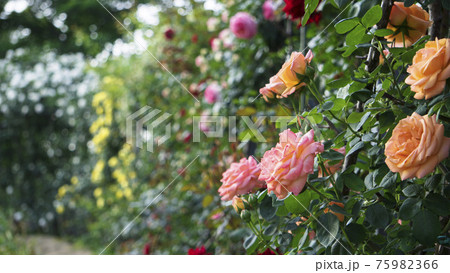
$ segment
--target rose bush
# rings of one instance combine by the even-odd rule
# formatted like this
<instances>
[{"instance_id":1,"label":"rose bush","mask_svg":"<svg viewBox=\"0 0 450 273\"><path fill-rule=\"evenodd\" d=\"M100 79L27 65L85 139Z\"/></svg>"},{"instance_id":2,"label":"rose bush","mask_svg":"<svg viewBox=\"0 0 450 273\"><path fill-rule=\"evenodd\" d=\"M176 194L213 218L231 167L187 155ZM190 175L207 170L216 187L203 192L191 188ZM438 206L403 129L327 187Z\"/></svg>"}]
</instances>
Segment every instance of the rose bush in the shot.
<instances>
[{"instance_id":1,"label":"rose bush","mask_svg":"<svg viewBox=\"0 0 450 273\"><path fill-rule=\"evenodd\" d=\"M103 63L101 54L89 68L101 79L92 96L91 136L85 138L90 154L89 163L74 170L55 194L54 206L61 224L67 231L73 218L86 230L83 241L99 252L140 212L144 211L133 226L108 247L105 253L192 254L415 254L448 253L449 198L448 149L449 124L448 45L447 33L431 34L442 28L427 14L433 15L428 6L407 6L406 2L389 6L387 1L272 1L273 13L269 13L264 1L222 1L210 11L203 1L192 1L184 6L158 6L159 25L151 26L131 20L131 27L144 34L148 49L159 62L143 51L121 56L113 55ZM172 134L163 142L166 126L154 127L155 145L152 153L133 144L126 144L127 117L147 105L171 115L163 125L170 125ZM112 53L132 46L113 46ZM319 14L318 24L305 24ZM170 39L165 33L169 29L173 31Z\"/></svg>"}]
</instances>

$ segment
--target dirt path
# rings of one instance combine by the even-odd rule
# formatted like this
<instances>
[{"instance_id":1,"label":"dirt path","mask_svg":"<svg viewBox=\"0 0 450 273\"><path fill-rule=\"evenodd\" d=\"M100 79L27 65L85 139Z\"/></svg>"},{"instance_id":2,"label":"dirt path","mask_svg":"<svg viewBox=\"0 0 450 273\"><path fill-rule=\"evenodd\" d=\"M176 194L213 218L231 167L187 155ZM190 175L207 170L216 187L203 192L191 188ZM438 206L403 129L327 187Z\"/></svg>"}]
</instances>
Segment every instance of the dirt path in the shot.
<instances>
[{"instance_id":1,"label":"dirt path","mask_svg":"<svg viewBox=\"0 0 450 273\"><path fill-rule=\"evenodd\" d=\"M28 247L32 250L33 254L40 255L87 255L92 254L90 251L76 248L72 244L62 240L56 237L44 235L32 235L28 236L24 239Z\"/></svg>"}]
</instances>

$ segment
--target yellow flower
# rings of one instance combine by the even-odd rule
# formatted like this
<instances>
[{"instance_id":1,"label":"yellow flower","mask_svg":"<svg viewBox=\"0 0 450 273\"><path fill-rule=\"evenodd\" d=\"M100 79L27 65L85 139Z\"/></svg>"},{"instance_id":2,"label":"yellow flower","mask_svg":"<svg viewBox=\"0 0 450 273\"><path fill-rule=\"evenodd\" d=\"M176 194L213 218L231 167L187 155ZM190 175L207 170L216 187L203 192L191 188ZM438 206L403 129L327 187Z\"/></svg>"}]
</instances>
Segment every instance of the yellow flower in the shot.
<instances>
[{"instance_id":1,"label":"yellow flower","mask_svg":"<svg viewBox=\"0 0 450 273\"><path fill-rule=\"evenodd\" d=\"M79 182L79 181L78 177L74 176L71 178L71 182L73 185L77 185Z\"/></svg>"},{"instance_id":2,"label":"yellow flower","mask_svg":"<svg viewBox=\"0 0 450 273\"><path fill-rule=\"evenodd\" d=\"M126 188L125 190L124 188L124 194L125 196L129 201L132 197L132 192L130 188Z\"/></svg>"},{"instance_id":3,"label":"yellow flower","mask_svg":"<svg viewBox=\"0 0 450 273\"><path fill-rule=\"evenodd\" d=\"M58 190L58 197L62 198L63 197L64 197L67 191L67 187L68 186L65 185L61 186Z\"/></svg>"},{"instance_id":4,"label":"yellow flower","mask_svg":"<svg viewBox=\"0 0 450 273\"><path fill-rule=\"evenodd\" d=\"M100 197L101 196L103 191L102 190L101 188L96 188L93 193L96 198Z\"/></svg>"},{"instance_id":5,"label":"yellow flower","mask_svg":"<svg viewBox=\"0 0 450 273\"><path fill-rule=\"evenodd\" d=\"M123 196L123 192L120 190L118 190L115 195L116 195L117 200L118 199L121 199Z\"/></svg>"},{"instance_id":6,"label":"yellow flower","mask_svg":"<svg viewBox=\"0 0 450 273\"><path fill-rule=\"evenodd\" d=\"M103 198L98 198L96 203L97 207L101 209L102 208L104 207L105 201Z\"/></svg>"},{"instance_id":7,"label":"yellow flower","mask_svg":"<svg viewBox=\"0 0 450 273\"><path fill-rule=\"evenodd\" d=\"M108 164L110 167L114 167L117 166L118 162L118 161L117 157L111 157L108 162Z\"/></svg>"},{"instance_id":8,"label":"yellow flower","mask_svg":"<svg viewBox=\"0 0 450 273\"><path fill-rule=\"evenodd\" d=\"M99 182L102 178L102 175L105 164L103 160L99 160L96 164L92 172L91 177L92 182L97 183L95 182Z\"/></svg>"},{"instance_id":9,"label":"yellow flower","mask_svg":"<svg viewBox=\"0 0 450 273\"><path fill-rule=\"evenodd\" d=\"M64 211L64 206L60 204L59 203L56 207L56 211L58 214L62 214Z\"/></svg>"}]
</instances>

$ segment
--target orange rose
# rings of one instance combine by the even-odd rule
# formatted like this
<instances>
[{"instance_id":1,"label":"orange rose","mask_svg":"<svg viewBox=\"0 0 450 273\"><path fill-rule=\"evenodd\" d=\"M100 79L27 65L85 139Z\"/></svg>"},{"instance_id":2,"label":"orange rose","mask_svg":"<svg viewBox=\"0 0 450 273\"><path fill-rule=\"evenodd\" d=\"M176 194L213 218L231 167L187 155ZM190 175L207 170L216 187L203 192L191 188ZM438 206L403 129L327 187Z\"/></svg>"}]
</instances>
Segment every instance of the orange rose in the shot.
<instances>
[{"instance_id":1,"label":"orange rose","mask_svg":"<svg viewBox=\"0 0 450 273\"><path fill-rule=\"evenodd\" d=\"M441 93L444 89L447 79L450 78L450 39L436 39L436 41L431 41L427 42L424 48L417 51L413 59L413 64L408 67L407 71L410 75L404 81L411 86L411 90L416 93L413 98L420 99L429 99Z\"/></svg>"},{"instance_id":2,"label":"orange rose","mask_svg":"<svg viewBox=\"0 0 450 273\"><path fill-rule=\"evenodd\" d=\"M310 50L305 57L301 52L293 52L291 55L289 60L284 63L281 69L277 74L277 75L284 84L286 86L286 90L281 94L284 98L291 94L298 88L306 85L306 83L302 82L298 79L297 74L305 75L307 65L312 61L313 55Z\"/></svg>"},{"instance_id":3,"label":"orange rose","mask_svg":"<svg viewBox=\"0 0 450 273\"><path fill-rule=\"evenodd\" d=\"M409 7L405 7L403 2L394 2L390 15L389 22L387 28L392 30L395 32L393 34L385 37L386 40L392 43L391 47L409 47L423 36L424 36L428 28L432 23L429 19L429 14L419 6L414 4Z\"/></svg>"},{"instance_id":4,"label":"orange rose","mask_svg":"<svg viewBox=\"0 0 450 273\"><path fill-rule=\"evenodd\" d=\"M330 212L335 215L336 215L340 222L343 222L345 217L343 214L339 213L337 213L328 208L325 208L324 211L324 213L328 213ZM329 204L330 207L334 205L336 205L342 208L344 208L344 204L339 202L331 201Z\"/></svg>"},{"instance_id":5,"label":"orange rose","mask_svg":"<svg viewBox=\"0 0 450 273\"><path fill-rule=\"evenodd\" d=\"M236 196L234 196L232 200L232 205L235 210L238 214L242 211L241 210L245 209L244 204L242 199Z\"/></svg>"},{"instance_id":6,"label":"orange rose","mask_svg":"<svg viewBox=\"0 0 450 273\"><path fill-rule=\"evenodd\" d=\"M385 152L386 158L385 162L392 172L399 172L402 180L414 177L421 178L433 171L437 164L448 157L450 145L450 138L444 137L444 125L436 123L436 116L429 117L428 115L423 116L413 113L412 115L400 121L393 131L392 136L385 145Z\"/></svg>"}]
</instances>

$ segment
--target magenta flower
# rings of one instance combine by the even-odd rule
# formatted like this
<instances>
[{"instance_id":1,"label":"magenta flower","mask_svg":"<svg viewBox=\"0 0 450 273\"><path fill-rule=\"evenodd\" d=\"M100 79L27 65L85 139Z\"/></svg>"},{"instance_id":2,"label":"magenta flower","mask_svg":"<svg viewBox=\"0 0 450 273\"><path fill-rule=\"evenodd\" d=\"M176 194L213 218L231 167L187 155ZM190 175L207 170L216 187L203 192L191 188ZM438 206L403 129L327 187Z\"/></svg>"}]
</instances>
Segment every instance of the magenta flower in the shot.
<instances>
[{"instance_id":1,"label":"magenta flower","mask_svg":"<svg viewBox=\"0 0 450 273\"><path fill-rule=\"evenodd\" d=\"M220 97L220 94L221 88L218 84L214 83L212 84L210 84L205 90L204 97L206 102L210 104L212 104L218 101Z\"/></svg>"},{"instance_id":2,"label":"magenta flower","mask_svg":"<svg viewBox=\"0 0 450 273\"><path fill-rule=\"evenodd\" d=\"M263 8L263 15L265 19L271 21L275 19L275 8L273 2L270 0L266 0L263 5L262 10Z\"/></svg>"},{"instance_id":3,"label":"magenta flower","mask_svg":"<svg viewBox=\"0 0 450 273\"><path fill-rule=\"evenodd\" d=\"M230 27L231 31L235 34L236 37L243 39L250 39L256 35L257 31L257 23L255 19L249 14L245 12L239 12L233 16L230 20Z\"/></svg>"}]
</instances>

